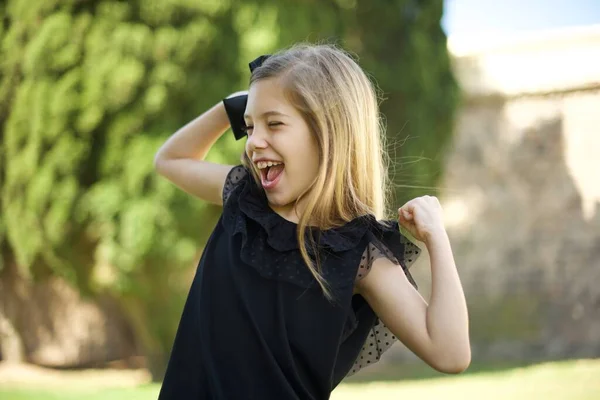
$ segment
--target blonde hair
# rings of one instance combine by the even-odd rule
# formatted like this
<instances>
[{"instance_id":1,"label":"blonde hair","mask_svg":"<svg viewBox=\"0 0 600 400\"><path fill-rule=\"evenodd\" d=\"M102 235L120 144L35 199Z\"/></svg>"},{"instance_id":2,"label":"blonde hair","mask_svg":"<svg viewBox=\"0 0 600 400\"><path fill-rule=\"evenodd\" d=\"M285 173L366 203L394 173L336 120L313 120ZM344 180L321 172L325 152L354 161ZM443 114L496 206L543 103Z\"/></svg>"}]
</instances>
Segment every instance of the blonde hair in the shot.
<instances>
[{"instance_id":1,"label":"blonde hair","mask_svg":"<svg viewBox=\"0 0 600 400\"><path fill-rule=\"evenodd\" d=\"M384 131L379 112L377 95L374 85L349 54L332 45L311 45L301 44L273 55L252 72L250 84L263 79L280 78L289 101L301 113L318 142L320 166L315 181L296 201L306 197L306 207L299 219L297 235L302 256L308 267L327 297L332 298L327 283L322 276L317 249L313 237L309 235L315 258L315 264L309 255L305 236L310 222L323 230L338 227L358 217L370 214L379 220L386 216L388 187L387 160L384 150ZM251 165L245 154L244 161L247 167Z\"/></svg>"}]
</instances>

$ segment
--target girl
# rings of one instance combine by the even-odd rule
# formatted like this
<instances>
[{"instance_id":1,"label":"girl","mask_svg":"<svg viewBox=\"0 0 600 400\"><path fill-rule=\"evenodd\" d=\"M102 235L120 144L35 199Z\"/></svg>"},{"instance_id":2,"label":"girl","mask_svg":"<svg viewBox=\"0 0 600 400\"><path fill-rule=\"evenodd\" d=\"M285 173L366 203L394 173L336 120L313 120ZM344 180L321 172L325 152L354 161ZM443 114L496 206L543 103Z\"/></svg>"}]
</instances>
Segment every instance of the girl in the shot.
<instances>
[{"instance_id":1,"label":"girl","mask_svg":"<svg viewBox=\"0 0 600 400\"><path fill-rule=\"evenodd\" d=\"M300 45L272 56L264 56L251 63L250 91L229 97L176 132L155 154L156 171L184 190L204 200L223 205L223 214L203 252L182 316L159 399L326 399L344 377L374 362L397 338L427 363L441 372L458 373L466 369L470 361L467 308L437 199L427 196L412 200L398 210L398 221L381 221L385 214L386 170L382 154L382 137L376 96L372 84L351 57L336 47ZM248 134L241 166L218 165L202 161L215 141L230 125L238 137ZM407 270L421 251L399 232L399 223L427 247L431 258L432 292L430 305L419 295Z\"/></svg>"}]
</instances>

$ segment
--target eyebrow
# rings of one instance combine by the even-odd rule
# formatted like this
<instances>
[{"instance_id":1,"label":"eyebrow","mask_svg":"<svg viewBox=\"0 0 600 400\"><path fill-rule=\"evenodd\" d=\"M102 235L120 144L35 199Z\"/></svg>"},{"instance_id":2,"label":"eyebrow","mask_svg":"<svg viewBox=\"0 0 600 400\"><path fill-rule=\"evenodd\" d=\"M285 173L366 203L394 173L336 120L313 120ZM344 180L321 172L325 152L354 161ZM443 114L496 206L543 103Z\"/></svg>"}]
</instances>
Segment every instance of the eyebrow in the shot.
<instances>
[{"instance_id":1,"label":"eyebrow","mask_svg":"<svg viewBox=\"0 0 600 400\"><path fill-rule=\"evenodd\" d=\"M276 111L267 111L263 113L258 117L278 116L290 117L289 116L289 115ZM245 113L244 116L244 118L251 118L251 116L250 115Z\"/></svg>"}]
</instances>

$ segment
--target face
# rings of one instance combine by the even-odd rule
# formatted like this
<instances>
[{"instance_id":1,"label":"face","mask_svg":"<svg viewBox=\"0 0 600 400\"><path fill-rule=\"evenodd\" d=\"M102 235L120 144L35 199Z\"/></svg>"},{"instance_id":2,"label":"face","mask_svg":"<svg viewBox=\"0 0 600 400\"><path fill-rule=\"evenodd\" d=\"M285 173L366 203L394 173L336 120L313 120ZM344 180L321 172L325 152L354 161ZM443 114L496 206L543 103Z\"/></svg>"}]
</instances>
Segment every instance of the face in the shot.
<instances>
[{"instance_id":1,"label":"face","mask_svg":"<svg viewBox=\"0 0 600 400\"><path fill-rule=\"evenodd\" d=\"M254 167L261 178L261 184L264 189L271 208L286 219L297 222L298 216L302 211L302 200L298 205L298 209L294 212L294 202L313 182L317 175L319 163L319 152L316 140L299 112L289 103L277 78L268 78L253 83L249 89L245 120L248 130L248 137L246 145L246 152Z\"/></svg>"}]
</instances>

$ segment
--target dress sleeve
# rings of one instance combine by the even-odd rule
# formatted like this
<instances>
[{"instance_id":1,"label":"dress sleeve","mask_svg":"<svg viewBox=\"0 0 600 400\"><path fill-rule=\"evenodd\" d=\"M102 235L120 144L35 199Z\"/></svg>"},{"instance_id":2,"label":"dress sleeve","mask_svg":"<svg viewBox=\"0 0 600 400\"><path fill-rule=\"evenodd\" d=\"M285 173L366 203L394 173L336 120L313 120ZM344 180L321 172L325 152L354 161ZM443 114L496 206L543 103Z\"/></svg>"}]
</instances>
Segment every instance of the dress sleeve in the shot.
<instances>
[{"instance_id":1,"label":"dress sleeve","mask_svg":"<svg viewBox=\"0 0 600 400\"><path fill-rule=\"evenodd\" d=\"M397 223L386 229L374 232L362 255L356 278L357 281L365 278L371 269L374 261L379 258L385 257L403 269L410 283L417 289L417 284L411 275L409 269L421 253L421 249L400 233ZM360 295L354 304L354 312L356 317L360 322L356 333L365 338L351 368L346 376L350 376L362 369L379 361L383 353L389 349L398 339L383 323L373 311L365 300Z\"/></svg>"},{"instance_id":2,"label":"dress sleeve","mask_svg":"<svg viewBox=\"0 0 600 400\"><path fill-rule=\"evenodd\" d=\"M248 174L248 172L244 166L240 165L232 168L228 174L225 181L223 189L222 197L223 201L223 205L225 205L230 196L233 191L237 186Z\"/></svg>"},{"instance_id":3,"label":"dress sleeve","mask_svg":"<svg viewBox=\"0 0 600 400\"><path fill-rule=\"evenodd\" d=\"M404 236L398 232L392 240L397 240L400 245L393 246L394 251L384 243L381 239L373 238L364 251L357 272L356 283L367 276L371 269L374 261L382 257L387 258L395 264L402 267L408 279L413 286L417 289L417 285L409 271L410 268L421 253L421 249Z\"/></svg>"}]
</instances>

